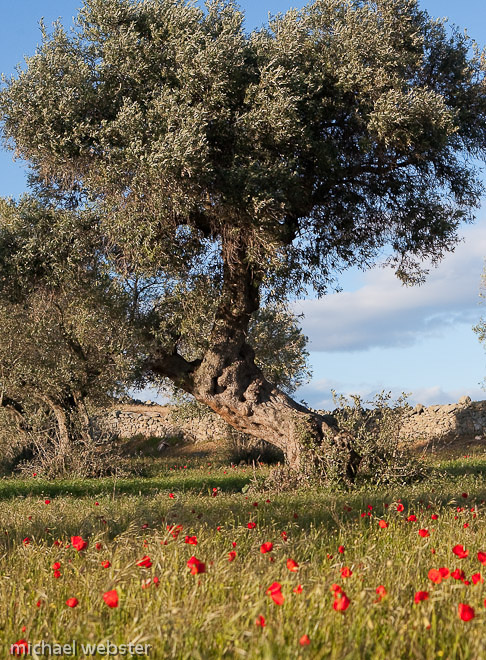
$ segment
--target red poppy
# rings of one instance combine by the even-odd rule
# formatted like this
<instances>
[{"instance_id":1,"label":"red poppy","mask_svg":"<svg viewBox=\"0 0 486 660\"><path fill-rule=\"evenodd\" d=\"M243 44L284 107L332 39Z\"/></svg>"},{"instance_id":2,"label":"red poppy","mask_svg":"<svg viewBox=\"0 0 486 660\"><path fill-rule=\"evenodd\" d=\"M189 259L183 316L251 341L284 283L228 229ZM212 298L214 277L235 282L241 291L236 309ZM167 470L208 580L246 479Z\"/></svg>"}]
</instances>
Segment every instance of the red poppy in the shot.
<instances>
[{"instance_id":1,"label":"red poppy","mask_svg":"<svg viewBox=\"0 0 486 660\"><path fill-rule=\"evenodd\" d=\"M259 615L255 621L255 625L262 627L262 628L266 626L266 621L264 616L263 615Z\"/></svg>"},{"instance_id":2,"label":"red poppy","mask_svg":"<svg viewBox=\"0 0 486 660\"><path fill-rule=\"evenodd\" d=\"M378 596L378 598L376 602L378 602L387 595L387 593L386 589L383 585L379 585L375 590Z\"/></svg>"},{"instance_id":3,"label":"red poppy","mask_svg":"<svg viewBox=\"0 0 486 660\"><path fill-rule=\"evenodd\" d=\"M421 537L426 538L424 537L429 537L430 535L429 531L426 529L419 529L419 531L418 532Z\"/></svg>"},{"instance_id":4,"label":"red poppy","mask_svg":"<svg viewBox=\"0 0 486 660\"><path fill-rule=\"evenodd\" d=\"M103 595L103 599L107 606L111 608L115 608L118 607L119 601L119 599L118 594L116 590L110 590L112 591L105 592Z\"/></svg>"},{"instance_id":5,"label":"red poppy","mask_svg":"<svg viewBox=\"0 0 486 660\"><path fill-rule=\"evenodd\" d=\"M404 505L402 503L398 503L396 507L397 512L403 512L404 510Z\"/></svg>"},{"instance_id":6,"label":"red poppy","mask_svg":"<svg viewBox=\"0 0 486 660\"><path fill-rule=\"evenodd\" d=\"M174 499L175 497L176 496L172 493L169 493L169 498Z\"/></svg>"},{"instance_id":7,"label":"red poppy","mask_svg":"<svg viewBox=\"0 0 486 660\"><path fill-rule=\"evenodd\" d=\"M294 586L293 592L297 594L298 594L302 593L303 589L302 584L301 586L300 584L295 587Z\"/></svg>"},{"instance_id":8,"label":"red poppy","mask_svg":"<svg viewBox=\"0 0 486 660\"><path fill-rule=\"evenodd\" d=\"M407 517L407 521L411 522L415 522L417 519L416 515L412 514Z\"/></svg>"},{"instance_id":9,"label":"red poppy","mask_svg":"<svg viewBox=\"0 0 486 660\"><path fill-rule=\"evenodd\" d=\"M71 539L71 545L78 551L84 550L86 547L87 549L88 543L80 536L72 536Z\"/></svg>"},{"instance_id":10,"label":"red poppy","mask_svg":"<svg viewBox=\"0 0 486 660\"><path fill-rule=\"evenodd\" d=\"M341 569L341 575L343 578L347 578L351 576L352 574L352 570L348 567L346 566Z\"/></svg>"},{"instance_id":11,"label":"red poppy","mask_svg":"<svg viewBox=\"0 0 486 660\"><path fill-rule=\"evenodd\" d=\"M477 557L480 562L484 565L486 565L486 552L479 551L477 554Z\"/></svg>"},{"instance_id":12,"label":"red poppy","mask_svg":"<svg viewBox=\"0 0 486 660\"><path fill-rule=\"evenodd\" d=\"M106 560L104 561L102 561L101 564L103 568L109 568L111 565L110 561Z\"/></svg>"},{"instance_id":13,"label":"red poppy","mask_svg":"<svg viewBox=\"0 0 486 660\"><path fill-rule=\"evenodd\" d=\"M278 605L282 605L284 601L284 597L281 592L281 584L277 582L273 582L271 586L267 589L266 594L270 596L274 602Z\"/></svg>"},{"instance_id":14,"label":"red poppy","mask_svg":"<svg viewBox=\"0 0 486 660\"><path fill-rule=\"evenodd\" d=\"M431 517L432 520L436 520L438 519L438 515L436 514L432 514Z\"/></svg>"},{"instance_id":15,"label":"red poppy","mask_svg":"<svg viewBox=\"0 0 486 660\"><path fill-rule=\"evenodd\" d=\"M460 558L466 558L470 552L463 547L463 546L458 544L458 545L454 546L452 550L453 553Z\"/></svg>"},{"instance_id":16,"label":"red poppy","mask_svg":"<svg viewBox=\"0 0 486 660\"><path fill-rule=\"evenodd\" d=\"M228 554L228 559L230 562L235 560L234 559L236 558L237 554L235 551L230 551Z\"/></svg>"},{"instance_id":17,"label":"red poppy","mask_svg":"<svg viewBox=\"0 0 486 660\"><path fill-rule=\"evenodd\" d=\"M42 607L40 606L44 603L43 602L40 598L36 603L36 607L39 607L37 608Z\"/></svg>"},{"instance_id":18,"label":"red poppy","mask_svg":"<svg viewBox=\"0 0 486 660\"><path fill-rule=\"evenodd\" d=\"M21 639L15 643L10 646L10 654L15 656L26 655L29 653L29 643L26 639Z\"/></svg>"},{"instance_id":19,"label":"red poppy","mask_svg":"<svg viewBox=\"0 0 486 660\"><path fill-rule=\"evenodd\" d=\"M300 638L299 643L302 646L306 646L310 645L310 639L307 634L305 634Z\"/></svg>"},{"instance_id":20,"label":"red poppy","mask_svg":"<svg viewBox=\"0 0 486 660\"><path fill-rule=\"evenodd\" d=\"M56 562L52 565L52 569L54 570L58 570L62 567L61 566L60 562Z\"/></svg>"},{"instance_id":21,"label":"red poppy","mask_svg":"<svg viewBox=\"0 0 486 660\"><path fill-rule=\"evenodd\" d=\"M380 528L384 529L388 527L389 525L390 524L383 520L379 520L378 524Z\"/></svg>"},{"instance_id":22,"label":"red poppy","mask_svg":"<svg viewBox=\"0 0 486 660\"><path fill-rule=\"evenodd\" d=\"M53 575L54 578L58 579L61 575L61 571L59 570L54 570Z\"/></svg>"},{"instance_id":23,"label":"red poppy","mask_svg":"<svg viewBox=\"0 0 486 660\"><path fill-rule=\"evenodd\" d=\"M290 559L287 559L286 565L289 571L293 572L297 572L299 567L298 563L293 559L289 558Z\"/></svg>"},{"instance_id":24,"label":"red poppy","mask_svg":"<svg viewBox=\"0 0 486 660\"><path fill-rule=\"evenodd\" d=\"M417 603L428 599L430 594L426 591L419 591L415 593L414 598L414 602Z\"/></svg>"},{"instance_id":25,"label":"red poppy","mask_svg":"<svg viewBox=\"0 0 486 660\"><path fill-rule=\"evenodd\" d=\"M191 570L191 574L193 575L206 572L206 567L205 563L199 560L194 556L193 556L188 560L187 565Z\"/></svg>"},{"instance_id":26,"label":"red poppy","mask_svg":"<svg viewBox=\"0 0 486 660\"><path fill-rule=\"evenodd\" d=\"M465 578L465 574L463 570L459 569L456 569L451 573L451 577L454 579L459 580L464 580Z\"/></svg>"},{"instance_id":27,"label":"red poppy","mask_svg":"<svg viewBox=\"0 0 486 660\"><path fill-rule=\"evenodd\" d=\"M342 554L345 552L345 546L341 545L338 547L338 551L341 555Z\"/></svg>"},{"instance_id":28,"label":"red poppy","mask_svg":"<svg viewBox=\"0 0 486 660\"><path fill-rule=\"evenodd\" d=\"M334 596L335 598L333 603L333 607L335 611L345 611L348 607L350 603L349 599L343 591L339 592L335 592Z\"/></svg>"},{"instance_id":29,"label":"red poppy","mask_svg":"<svg viewBox=\"0 0 486 660\"><path fill-rule=\"evenodd\" d=\"M142 567L150 568L153 565L149 556L145 555L141 560L137 562L137 566Z\"/></svg>"},{"instance_id":30,"label":"red poppy","mask_svg":"<svg viewBox=\"0 0 486 660\"><path fill-rule=\"evenodd\" d=\"M256 523L254 522L248 522L247 527L248 529L252 529L256 528Z\"/></svg>"},{"instance_id":31,"label":"red poppy","mask_svg":"<svg viewBox=\"0 0 486 660\"><path fill-rule=\"evenodd\" d=\"M29 537L25 537L22 542L23 542L24 545L26 545L30 544L31 539Z\"/></svg>"},{"instance_id":32,"label":"red poppy","mask_svg":"<svg viewBox=\"0 0 486 660\"><path fill-rule=\"evenodd\" d=\"M471 579L474 585L479 583L483 583L484 581L483 577L482 576L480 572L473 574L471 577Z\"/></svg>"},{"instance_id":33,"label":"red poppy","mask_svg":"<svg viewBox=\"0 0 486 660\"><path fill-rule=\"evenodd\" d=\"M186 544L197 545L197 537L195 536L186 536L185 538L185 542Z\"/></svg>"},{"instance_id":34,"label":"red poppy","mask_svg":"<svg viewBox=\"0 0 486 660\"><path fill-rule=\"evenodd\" d=\"M439 570L435 569L430 569L428 573L428 577L433 583L440 584L443 578Z\"/></svg>"},{"instance_id":35,"label":"red poppy","mask_svg":"<svg viewBox=\"0 0 486 660\"><path fill-rule=\"evenodd\" d=\"M260 548L260 552L263 554L270 552L273 550L273 543L271 542L266 542L262 544Z\"/></svg>"},{"instance_id":36,"label":"red poppy","mask_svg":"<svg viewBox=\"0 0 486 660\"><path fill-rule=\"evenodd\" d=\"M45 499L44 502L46 505L50 504L51 501L49 499Z\"/></svg>"},{"instance_id":37,"label":"red poppy","mask_svg":"<svg viewBox=\"0 0 486 660\"><path fill-rule=\"evenodd\" d=\"M466 604L460 603L458 606L458 613L460 618L464 621L468 621L474 618L475 617L475 613L474 608Z\"/></svg>"},{"instance_id":38,"label":"red poppy","mask_svg":"<svg viewBox=\"0 0 486 660\"><path fill-rule=\"evenodd\" d=\"M282 539L285 541L289 540L288 539L288 536L286 532L284 531L282 531L281 534Z\"/></svg>"},{"instance_id":39,"label":"red poppy","mask_svg":"<svg viewBox=\"0 0 486 660\"><path fill-rule=\"evenodd\" d=\"M462 492L462 497L465 498L469 497L468 496L468 493L464 492L463 494Z\"/></svg>"},{"instance_id":40,"label":"red poppy","mask_svg":"<svg viewBox=\"0 0 486 660\"><path fill-rule=\"evenodd\" d=\"M66 605L71 608L76 608L79 602L78 599L74 597L71 597L66 600Z\"/></svg>"},{"instance_id":41,"label":"red poppy","mask_svg":"<svg viewBox=\"0 0 486 660\"><path fill-rule=\"evenodd\" d=\"M442 567L438 569L443 579L446 579L450 577L450 572L448 568L446 567Z\"/></svg>"}]
</instances>

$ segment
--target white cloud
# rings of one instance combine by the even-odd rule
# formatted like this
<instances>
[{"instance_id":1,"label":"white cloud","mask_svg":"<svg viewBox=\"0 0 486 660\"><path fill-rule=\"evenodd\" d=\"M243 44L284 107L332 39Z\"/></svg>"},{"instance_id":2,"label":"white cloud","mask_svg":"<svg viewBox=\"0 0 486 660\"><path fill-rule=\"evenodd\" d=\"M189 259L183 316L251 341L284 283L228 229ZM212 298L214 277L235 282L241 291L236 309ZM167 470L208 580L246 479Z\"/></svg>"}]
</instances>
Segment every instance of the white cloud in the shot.
<instances>
[{"instance_id":1,"label":"white cloud","mask_svg":"<svg viewBox=\"0 0 486 660\"><path fill-rule=\"evenodd\" d=\"M298 395L299 400L303 400L315 409L332 410L336 407L331 394L331 390L336 391L337 395L343 395L348 398L352 395L359 395L363 402L369 402L384 389L372 383L363 383L351 384L329 379L322 379L317 381L313 381L299 390ZM464 395L470 396L472 400L483 400L485 396L484 390L478 387L472 387L460 389L445 389L439 385L434 385L429 387L417 388L412 392L404 392L408 395L407 402L413 406L420 403L426 406L433 405L441 405L456 402ZM403 392L403 388L396 386L385 388L386 392L390 391L393 399L397 399Z\"/></svg>"},{"instance_id":2,"label":"white cloud","mask_svg":"<svg viewBox=\"0 0 486 660\"><path fill-rule=\"evenodd\" d=\"M363 286L356 290L332 294L319 299L297 301L295 311L304 313L302 324L304 332L309 338L311 351L357 351L375 347L408 347L424 337L440 336L442 330L458 323L475 324L483 311L478 306L481 275L486 255L486 218L477 225L463 229L464 242L460 243L454 253L447 255L437 269L431 270L426 283L419 287L403 287L390 268L377 268L362 275Z\"/></svg>"}]
</instances>

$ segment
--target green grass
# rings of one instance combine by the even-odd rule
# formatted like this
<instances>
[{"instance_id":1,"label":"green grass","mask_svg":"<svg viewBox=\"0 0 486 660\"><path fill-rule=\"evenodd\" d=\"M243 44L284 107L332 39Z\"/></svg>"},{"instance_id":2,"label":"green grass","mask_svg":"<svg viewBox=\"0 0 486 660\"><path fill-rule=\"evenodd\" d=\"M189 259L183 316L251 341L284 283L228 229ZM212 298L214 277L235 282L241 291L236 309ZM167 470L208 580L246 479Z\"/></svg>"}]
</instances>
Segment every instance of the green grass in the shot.
<instances>
[{"instance_id":1,"label":"green grass","mask_svg":"<svg viewBox=\"0 0 486 660\"><path fill-rule=\"evenodd\" d=\"M79 653L81 643L151 644L150 658L199 659L227 658L270 659L320 658L345 659L445 658L477 660L486 656L486 640L482 630L486 622L486 584L467 585L451 578L435 585L426 577L430 568L463 568L467 578L483 569L476 552L486 550L486 457L478 456L439 462L440 469L425 482L386 491L364 487L352 493L313 490L273 495L241 492L253 475L252 468L192 467L170 470L167 462L158 476L142 479L71 480L50 482L37 478L0 480L0 657L9 657L8 646L20 639L66 644L76 641ZM351 602L346 612L334 612L331 585L337 583L344 589ZM277 606L265 592L273 582L280 582L285 603ZM474 606L476 617L469 622L461 621L457 612L459 602ZM206 573L192 575L186 563L193 554L206 565ZM101 595L114 588L119 592L119 608L109 609ZM68 546L72 535L80 535L90 543L81 553ZM458 543L470 550L467 559L458 559L451 550ZM429 592L429 599L414 605L414 594L421 589ZM298 562L300 571L293 573L285 567L288 557ZM378 603L375 589L383 584L389 594ZM259 546L268 540L275 544L271 553L262 554ZM136 566L144 554L151 558L151 568ZM142 581L157 576L160 584L142 588ZM75 596L80 603L74 610L66 606L66 599ZM53 578L53 562L61 562L61 577ZM167 525L183 525L175 539ZM264 629L254 624L260 614L267 620ZM185 536L197 536L197 546L185 543ZM298 641L307 633L311 645L302 647ZM349 578L340 577L344 565L353 571ZM396 511L398 499L406 506L403 514ZM429 529L430 536L421 538L418 529ZM411 512L417 516L416 523L405 520ZM381 518L390 524L385 530L378 526ZM229 551L237 552L236 560L228 562ZM249 520L257 523L255 529L247 529ZM300 583L302 593L292 591ZM108 559L110 568L100 566Z\"/></svg>"}]
</instances>

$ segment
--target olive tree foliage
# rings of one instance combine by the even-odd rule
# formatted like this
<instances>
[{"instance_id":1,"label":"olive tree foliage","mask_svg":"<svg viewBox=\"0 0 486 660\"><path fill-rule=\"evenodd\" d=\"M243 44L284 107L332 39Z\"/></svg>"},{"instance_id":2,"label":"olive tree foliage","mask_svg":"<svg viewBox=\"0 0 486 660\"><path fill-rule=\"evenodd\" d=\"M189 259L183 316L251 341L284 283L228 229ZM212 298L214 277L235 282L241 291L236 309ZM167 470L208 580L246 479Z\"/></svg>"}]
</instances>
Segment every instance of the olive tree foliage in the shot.
<instances>
[{"instance_id":1,"label":"olive tree foliage","mask_svg":"<svg viewBox=\"0 0 486 660\"><path fill-rule=\"evenodd\" d=\"M272 18L266 27L246 34L241 13L232 2L210 2L204 9L187 2L164 0L85 0L72 32L57 24L51 34L44 30L42 45L5 85L0 100L5 138L16 154L30 163L34 182L59 203L77 202L97 209L106 246L119 255L119 264L160 283L159 310L169 303L175 286L197 291L198 306L206 305L205 290L215 297L216 311L198 358L185 357L178 324L163 321L155 333L147 326L152 343L145 365L146 373L168 378L240 430L268 440L282 448L291 464L298 464L302 441L330 442L349 454L349 473L354 461L348 437L339 433L333 419L312 415L264 377L247 338L253 313L269 301L286 299L310 287L323 295L341 271L350 266L371 267L386 252L399 277L410 284L423 280L423 260L435 263L456 244L459 222L470 220L482 190L474 159L484 158L486 143L485 57L467 37L434 20L413 0L321 0Z\"/></svg>"},{"instance_id":2,"label":"olive tree foliage","mask_svg":"<svg viewBox=\"0 0 486 660\"><path fill-rule=\"evenodd\" d=\"M130 299L119 281L111 277L101 252L94 218L89 214L77 214L47 207L32 198L24 197L18 204L4 200L0 202L0 409L15 421L20 432L33 431L32 417L43 419L46 438L58 441L60 455L65 455L73 441L91 439L90 408L106 404L112 396L125 390L127 382L134 378L137 360L133 331L130 325Z\"/></svg>"}]
</instances>

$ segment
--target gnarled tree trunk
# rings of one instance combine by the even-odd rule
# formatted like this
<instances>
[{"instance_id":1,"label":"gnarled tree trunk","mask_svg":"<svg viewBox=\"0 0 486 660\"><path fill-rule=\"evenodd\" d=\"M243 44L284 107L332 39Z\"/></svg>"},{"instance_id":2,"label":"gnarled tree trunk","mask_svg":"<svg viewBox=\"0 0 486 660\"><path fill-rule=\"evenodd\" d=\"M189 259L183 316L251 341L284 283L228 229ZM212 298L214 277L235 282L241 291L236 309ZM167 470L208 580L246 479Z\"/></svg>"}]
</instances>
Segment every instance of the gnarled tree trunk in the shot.
<instances>
[{"instance_id":1,"label":"gnarled tree trunk","mask_svg":"<svg viewBox=\"0 0 486 660\"><path fill-rule=\"evenodd\" d=\"M289 465L295 469L299 468L303 447L307 444L335 446L338 450L348 479L353 479L361 458L353 449L351 436L339 430L333 417L316 414L296 402L265 379L264 375L255 363L255 353L246 340L251 314L259 308L259 279L248 265L244 246L223 246L223 272L224 280L221 299L216 315L209 342L209 347L202 359L189 362L177 353L176 346L171 354L163 353L155 354L147 363L147 369L159 375L170 378L177 386L194 396L197 401L205 404L235 429L273 444L282 450Z\"/></svg>"}]
</instances>

